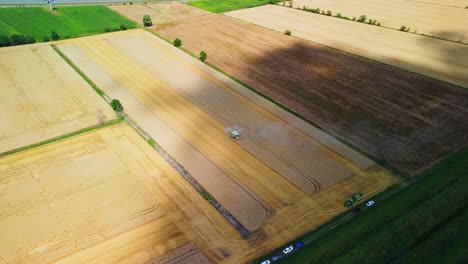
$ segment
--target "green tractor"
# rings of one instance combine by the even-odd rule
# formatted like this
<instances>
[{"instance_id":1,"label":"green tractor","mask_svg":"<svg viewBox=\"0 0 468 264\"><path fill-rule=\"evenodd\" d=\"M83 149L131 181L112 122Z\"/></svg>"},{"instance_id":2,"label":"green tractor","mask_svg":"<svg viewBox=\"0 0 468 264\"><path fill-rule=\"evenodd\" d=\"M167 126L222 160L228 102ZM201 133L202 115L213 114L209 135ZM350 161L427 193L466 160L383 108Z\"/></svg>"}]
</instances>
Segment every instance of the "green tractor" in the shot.
<instances>
[{"instance_id":1,"label":"green tractor","mask_svg":"<svg viewBox=\"0 0 468 264\"><path fill-rule=\"evenodd\" d=\"M364 195L361 193L356 193L356 194L352 196L349 200L345 202L344 206L348 208L352 207L353 206L358 202L363 199Z\"/></svg>"}]
</instances>

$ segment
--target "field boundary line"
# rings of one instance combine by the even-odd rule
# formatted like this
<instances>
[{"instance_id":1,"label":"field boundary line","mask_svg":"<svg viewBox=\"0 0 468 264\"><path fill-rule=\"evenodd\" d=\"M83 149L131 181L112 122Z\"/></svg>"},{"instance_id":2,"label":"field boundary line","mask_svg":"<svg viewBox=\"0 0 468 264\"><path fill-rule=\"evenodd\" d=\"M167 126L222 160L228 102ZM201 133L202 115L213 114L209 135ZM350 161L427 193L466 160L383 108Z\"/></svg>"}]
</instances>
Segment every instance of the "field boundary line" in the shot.
<instances>
[{"instance_id":1,"label":"field boundary line","mask_svg":"<svg viewBox=\"0 0 468 264\"><path fill-rule=\"evenodd\" d=\"M113 125L119 123L124 119L121 118L117 118L106 122L101 125L95 125L91 126L78 130L65 134L59 136L43 141L29 145L18 148L0 153L0 158L20 152L46 145L54 143L73 137L102 128Z\"/></svg>"},{"instance_id":2,"label":"field boundary line","mask_svg":"<svg viewBox=\"0 0 468 264\"><path fill-rule=\"evenodd\" d=\"M228 221L242 236L245 239L249 238L251 232L246 228L225 208L208 192L204 189L192 175L175 159L166 152L149 134L139 127L137 123L130 118L124 111L120 112L117 112L119 122L125 120L148 144L172 167L209 203L228 220ZM102 90L97 87L95 83L91 81L88 76L78 68L57 46L53 45L53 49L78 73L82 76L100 96L110 104L111 100Z\"/></svg>"}]
</instances>

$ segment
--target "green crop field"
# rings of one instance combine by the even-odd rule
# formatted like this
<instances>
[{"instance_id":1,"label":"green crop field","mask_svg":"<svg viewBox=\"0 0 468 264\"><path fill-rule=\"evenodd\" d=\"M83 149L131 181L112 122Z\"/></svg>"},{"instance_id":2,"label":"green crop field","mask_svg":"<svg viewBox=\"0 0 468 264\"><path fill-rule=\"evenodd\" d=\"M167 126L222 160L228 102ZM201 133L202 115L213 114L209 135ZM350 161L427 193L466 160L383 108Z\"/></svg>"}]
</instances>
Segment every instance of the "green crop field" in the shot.
<instances>
[{"instance_id":1,"label":"green crop field","mask_svg":"<svg viewBox=\"0 0 468 264\"><path fill-rule=\"evenodd\" d=\"M279 263L411 263L461 263L468 260L465 250L468 246L468 191L468 149L454 156L414 183L391 196L373 207L363 211L357 215L352 220L341 225L314 240L303 248L287 257L283 257Z\"/></svg>"},{"instance_id":2,"label":"green crop field","mask_svg":"<svg viewBox=\"0 0 468 264\"><path fill-rule=\"evenodd\" d=\"M7 36L14 34L22 34L31 36L39 42L43 41L45 36L50 37L52 31L56 31L61 38L73 37L101 33L103 33L105 28L117 28L124 24L128 28L134 28L138 25L110 9L104 6L73 6L64 7L58 6L56 11L52 12L45 8L39 7L26 7L0 8L0 35Z\"/></svg>"},{"instance_id":3,"label":"green crop field","mask_svg":"<svg viewBox=\"0 0 468 264\"><path fill-rule=\"evenodd\" d=\"M262 0L194 0L187 2L187 4L209 11L217 13L225 12L230 11L247 8L263 5L267 4L271 2L276 2L278 1Z\"/></svg>"}]
</instances>

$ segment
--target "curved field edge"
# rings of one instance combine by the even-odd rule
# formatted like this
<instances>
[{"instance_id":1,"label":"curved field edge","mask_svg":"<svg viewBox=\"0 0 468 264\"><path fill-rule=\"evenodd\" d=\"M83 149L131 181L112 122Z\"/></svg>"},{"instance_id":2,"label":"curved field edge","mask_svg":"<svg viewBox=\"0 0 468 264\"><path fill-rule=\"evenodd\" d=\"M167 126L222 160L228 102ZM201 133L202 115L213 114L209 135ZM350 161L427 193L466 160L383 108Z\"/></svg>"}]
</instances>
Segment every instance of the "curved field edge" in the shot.
<instances>
[{"instance_id":1,"label":"curved field edge","mask_svg":"<svg viewBox=\"0 0 468 264\"><path fill-rule=\"evenodd\" d=\"M220 13L224 12L237 10L246 8L250 8L263 5L279 3L279 0L195 0L191 1L188 1L187 4L202 9L212 12L216 13Z\"/></svg>"},{"instance_id":2,"label":"curved field edge","mask_svg":"<svg viewBox=\"0 0 468 264\"><path fill-rule=\"evenodd\" d=\"M0 8L0 35L15 34L22 34L32 36L38 42L46 41L46 37L50 39L52 31L56 31L61 38L69 38L104 33L106 28L116 30L120 30L121 25L129 29L139 27L136 23L130 20L105 6L59 6L53 13L42 7L16 7Z\"/></svg>"},{"instance_id":3,"label":"curved field edge","mask_svg":"<svg viewBox=\"0 0 468 264\"><path fill-rule=\"evenodd\" d=\"M462 261L465 256L460 253L461 246L468 243L467 237L462 235L467 233L466 224L462 229L454 231L452 225L465 218L468 210L468 197L465 190L468 183L468 149L465 148L442 163L436 166L426 175L415 180L406 187L402 184L386 191L376 197L376 205L368 209L361 205L359 211L352 211L338 217L330 223L294 241L305 241L307 245L278 263L320 263L324 262L343 263L379 263L389 261L397 261L405 263L407 259L420 259L422 255L429 260L432 256L439 258L450 255L454 262ZM255 261L258 263L280 252L279 250ZM450 247L444 247L444 251L439 250L438 245L450 245ZM450 241L460 241L457 247ZM391 196L381 201L390 193Z\"/></svg>"}]
</instances>

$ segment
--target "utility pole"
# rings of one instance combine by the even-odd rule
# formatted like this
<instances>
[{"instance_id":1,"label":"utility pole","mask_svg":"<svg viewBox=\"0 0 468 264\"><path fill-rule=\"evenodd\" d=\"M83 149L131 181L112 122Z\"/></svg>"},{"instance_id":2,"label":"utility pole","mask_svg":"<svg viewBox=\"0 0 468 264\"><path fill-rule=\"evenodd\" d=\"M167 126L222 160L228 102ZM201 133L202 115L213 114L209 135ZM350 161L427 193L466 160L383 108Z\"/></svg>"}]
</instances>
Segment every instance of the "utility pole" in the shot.
<instances>
[{"instance_id":1,"label":"utility pole","mask_svg":"<svg viewBox=\"0 0 468 264\"><path fill-rule=\"evenodd\" d=\"M52 5L53 0L47 0L51 13L53 10L53 3Z\"/></svg>"}]
</instances>

